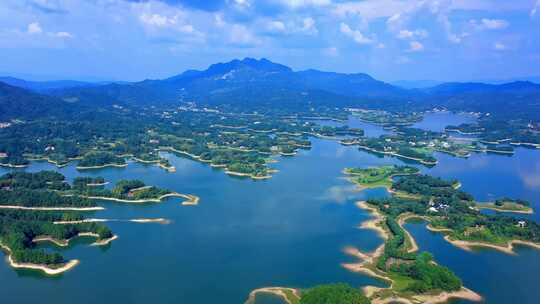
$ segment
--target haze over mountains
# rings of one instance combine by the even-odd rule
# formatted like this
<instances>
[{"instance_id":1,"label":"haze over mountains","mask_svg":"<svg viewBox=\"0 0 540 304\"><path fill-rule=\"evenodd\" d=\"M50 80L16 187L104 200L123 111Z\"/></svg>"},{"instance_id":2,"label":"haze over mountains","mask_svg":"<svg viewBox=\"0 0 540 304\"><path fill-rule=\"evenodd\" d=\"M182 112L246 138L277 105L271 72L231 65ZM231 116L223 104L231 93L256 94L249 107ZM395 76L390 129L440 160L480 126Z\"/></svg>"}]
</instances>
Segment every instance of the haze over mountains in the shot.
<instances>
[{"instance_id":1,"label":"haze over mountains","mask_svg":"<svg viewBox=\"0 0 540 304\"><path fill-rule=\"evenodd\" d=\"M289 67L263 59L244 58L246 59L214 64L205 70L188 70L178 75L163 80L147 80L129 83L91 83L72 81L32 82L11 78L0 78L4 83L0 92L0 102L5 112L13 111L20 114L24 104L34 100L37 107L42 106L44 100L48 100L57 107L61 106L61 100L69 102L69 106L107 107L116 104L130 106L159 105L175 105L187 101L195 101L201 104L212 105L228 104L235 106L263 106L274 107L282 105L293 107L304 107L313 105L369 107L387 109L416 109L440 106L455 110L478 111L487 112L510 106L517 111L525 113L540 105L540 85L525 81L515 82L498 85L479 83L446 83L419 89L407 89L377 80L366 74L361 73L347 74L314 70L294 71ZM16 90L12 85L30 90L28 91Z\"/></svg>"}]
</instances>

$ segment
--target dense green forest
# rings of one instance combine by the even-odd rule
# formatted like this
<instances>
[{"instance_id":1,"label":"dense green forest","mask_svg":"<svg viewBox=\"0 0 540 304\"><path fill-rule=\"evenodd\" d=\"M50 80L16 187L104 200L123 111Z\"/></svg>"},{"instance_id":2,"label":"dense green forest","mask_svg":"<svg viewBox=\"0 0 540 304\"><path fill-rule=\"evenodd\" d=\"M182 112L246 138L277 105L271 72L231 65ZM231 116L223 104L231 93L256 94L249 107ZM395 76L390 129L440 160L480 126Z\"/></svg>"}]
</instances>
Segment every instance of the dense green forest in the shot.
<instances>
[{"instance_id":1,"label":"dense green forest","mask_svg":"<svg viewBox=\"0 0 540 304\"><path fill-rule=\"evenodd\" d=\"M369 200L369 203L376 206L390 216L395 217L407 212L429 217L432 226L451 230L450 236L455 239L486 242L501 245L505 245L511 240L515 239L537 243L540 243L540 225L529 219L501 214L486 214L479 211L472 195L455 188L457 181L450 181L426 175L412 175L400 177L393 184L392 189L414 195L417 199L392 198ZM528 204L524 201L504 198L500 201L509 202L521 202L521 204Z\"/></svg>"},{"instance_id":2,"label":"dense green forest","mask_svg":"<svg viewBox=\"0 0 540 304\"><path fill-rule=\"evenodd\" d=\"M366 200L367 206L375 208L379 214L378 227L384 230L387 237L381 252L374 256L372 261L362 266L372 272L393 281L391 291L403 296L444 291L452 292L460 290L463 284L459 277L446 267L435 262L432 255L427 252L418 252L410 235L402 226L406 219L416 217L429 221L430 226L446 234L449 241L466 241L479 242L506 247L511 240L519 240L540 244L540 225L533 220L505 215L501 213L489 214L481 212L472 195L459 189L459 182L421 174L407 174L393 178L389 187L393 196ZM352 176L352 181L360 184L365 183L380 182L381 178L389 176L393 172L397 172L399 167L383 166L378 168L349 168L344 172ZM501 198L497 202L518 204L525 207L528 202L519 199ZM374 297L384 297L389 296L382 291Z\"/></svg>"},{"instance_id":3,"label":"dense green forest","mask_svg":"<svg viewBox=\"0 0 540 304\"><path fill-rule=\"evenodd\" d=\"M14 261L20 263L43 264L54 268L62 265L66 260L58 253L51 253L41 249L37 249L33 239L39 236L48 236L58 240L66 240L76 236L80 233L90 232L97 234L99 239L106 239L112 237L112 232L104 225L95 223L53 224L57 221L72 221L84 219L80 213L67 211L19 210L4 209L0 208L0 242L10 249ZM96 206L93 201L75 196L68 196L62 195L62 191L69 191L71 187L62 174L51 171L41 171L36 173L18 172L8 173L0 177L0 201L4 205L10 205L30 207L89 207ZM97 182L102 179L90 179Z\"/></svg>"},{"instance_id":4,"label":"dense green forest","mask_svg":"<svg viewBox=\"0 0 540 304\"><path fill-rule=\"evenodd\" d=\"M359 289L356 289L346 284L341 283L337 284L329 284L316 286L302 292L302 295L299 303L302 304L369 304L370 302Z\"/></svg>"}]
</instances>

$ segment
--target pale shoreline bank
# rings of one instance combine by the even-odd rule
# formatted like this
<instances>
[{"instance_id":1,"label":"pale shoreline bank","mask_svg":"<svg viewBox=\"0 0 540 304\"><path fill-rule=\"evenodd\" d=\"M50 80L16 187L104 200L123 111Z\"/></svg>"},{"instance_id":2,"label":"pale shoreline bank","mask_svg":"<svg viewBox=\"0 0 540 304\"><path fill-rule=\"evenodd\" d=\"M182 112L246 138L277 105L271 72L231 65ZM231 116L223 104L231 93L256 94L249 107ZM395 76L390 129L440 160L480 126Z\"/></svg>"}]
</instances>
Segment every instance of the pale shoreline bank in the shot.
<instances>
[{"instance_id":1,"label":"pale shoreline bank","mask_svg":"<svg viewBox=\"0 0 540 304\"><path fill-rule=\"evenodd\" d=\"M192 199L192 197L194 197L198 198L198 197L190 195L173 192L174 193L171 193L165 194L157 198L151 199L140 199L136 200L126 199L122 199L109 197L93 196L85 196L81 195L81 197L96 200L102 200L118 202L125 203L132 203L136 204L141 203L159 203L164 199L170 197L179 197L183 198ZM197 198L197 202L198 204L198 200Z\"/></svg>"},{"instance_id":2,"label":"pale shoreline bank","mask_svg":"<svg viewBox=\"0 0 540 304\"><path fill-rule=\"evenodd\" d=\"M42 271L48 275L58 275L67 271L73 268L78 265L80 261L76 259L71 260L63 264L64 266L57 268L51 268L47 266L42 264L24 263L19 263L14 261L12 257L10 248L0 243L0 248L7 252L7 256L6 260L11 267L18 269L29 269L38 270Z\"/></svg>"},{"instance_id":3,"label":"pale shoreline bank","mask_svg":"<svg viewBox=\"0 0 540 304\"><path fill-rule=\"evenodd\" d=\"M99 246L106 245L119 237L116 234L111 237L106 239L99 239L99 234L91 232L82 232L68 239L58 239L45 235L36 237L31 241L36 242L50 242L60 247L67 247L71 241L78 237L93 237L97 239L94 243L90 244L93 246Z\"/></svg>"},{"instance_id":4,"label":"pale shoreline bank","mask_svg":"<svg viewBox=\"0 0 540 304\"><path fill-rule=\"evenodd\" d=\"M76 166L76 169L79 170L88 170L105 168L110 167L123 168L128 166L128 164L126 163L124 164L107 164L96 166Z\"/></svg>"},{"instance_id":5,"label":"pale shoreline bank","mask_svg":"<svg viewBox=\"0 0 540 304\"><path fill-rule=\"evenodd\" d=\"M437 294L419 294L406 297L395 295L383 298L373 298L374 294L379 291L387 289L391 290L395 282L383 272L382 273L367 266L373 264L378 257L384 252L385 245L384 241L372 254L364 253L353 247L345 247L344 252L349 255L358 258L361 262L351 263L343 263L341 266L350 271L362 273L390 283L389 288L381 288L370 286L366 286L364 290L367 296L371 298L373 304L404 303L411 304L420 302L433 304L444 303L451 299L463 299L477 302L482 301L482 297L473 291L464 287L457 291L451 292L441 292ZM357 207L368 211L375 217L362 223L360 227L376 230L385 240L389 238L388 232L380 226L385 218L376 208L369 205L364 201L358 201ZM418 247L414 239L402 225L409 219L418 217L423 218L413 214L404 214L398 218L398 225L406 232L406 236L409 240L409 245L408 252L416 252Z\"/></svg>"},{"instance_id":6,"label":"pale shoreline bank","mask_svg":"<svg viewBox=\"0 0 540 304\"><path fill-rule=\"evenodd\" d=\"M78 224L82 223L103 222L122 222L145 223L150 223L169 224L171 221L167 219L163 218L146 218L124 219L105 219L92 218L88 219L69 221L56 221L52 224L61 225Z\"/></svg>"},{"instance_id":7,"label":"pale shoreline bank","mask_svg":"<svg viewBox=\"0 0 540 304\"><path fill-rule=\"evenodd\" d=\"M257 294L262 293L267 293L275 295L281 298L288 304L292 304L294 303L290 300L285 292L285 290L290 292L293 295L299 299L300 299L300 297L298 289L285 287L262 287L264 288L259 288L251 291L245 303L246 304L255 304L256 302L256 298Z\"/></svg>"},{"instance_id":8,"label":"pale shoreline bank","mask_svg":"<svg viewBox=\"0 0 540 304\"><path fill-rule=\"evenodd\" d=\"M12 205L0 205L0 209L7 209L26 210L47 211L98 211L105 210L105 208L103 207L98 206L92 207L31 207Z\"/></svg>"}]
</instances>

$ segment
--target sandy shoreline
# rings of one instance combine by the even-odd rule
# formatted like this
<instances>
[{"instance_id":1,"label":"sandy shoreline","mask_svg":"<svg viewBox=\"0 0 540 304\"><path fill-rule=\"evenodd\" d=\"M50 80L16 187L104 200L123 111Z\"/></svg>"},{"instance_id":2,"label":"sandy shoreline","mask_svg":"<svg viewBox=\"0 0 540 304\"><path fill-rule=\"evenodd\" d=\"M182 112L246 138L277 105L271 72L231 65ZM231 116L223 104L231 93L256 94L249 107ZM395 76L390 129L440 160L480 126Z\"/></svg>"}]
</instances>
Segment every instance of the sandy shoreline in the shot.
<instances>
[{"instance_id":1,"label":"sandy shoreline","mask_svg":"<svg viewBox=\"0 0 540 304\"><path fill-rule=\"evenodd\" d=\"M246 304L255 304L256 302L256 298L257 294L262 293L268 293L273 294L282 298L286 303L291 304L292 304L292 302L284 291L285 290L290 292L299 299L300 299L300 295L298 290L293 288L283 287L262 287L264 288L259 288L251 291L245 303Z\"/></svg>"},{"instance_id":2,"label":"sandy shoreline","mask_svg":"<svg viewBox=\"0 0 540 304\"><path fill-rule=\"evenodd\" d=\"M139 199L139 200L121 199L108 197L92 196L82 196L81 194L81 197L95 200L102 200L118 202L127 203L157 203L161 202L164 198L171 197L181 197L186 199L187 195L174 192L172 193L165 194L157 198L153 199Z\"/></svg>"},{"instance_id":3,"label":"sandy shoreline","mask_svg":"<svg viewBox=\"0 0 540 304\"><path fill-rule=\"evenodd\" d=\"M394 152L390 152L380 151L364 146L359 145L359 148L376 153L393 156L411 160L413 160L425 165L435 165L439 162L437 160L433 162L427 161L417 158L407 156L399 154Z\"/></svg>"},{"instance_id":4,"label":"sandy shoreline","mask_svg":"<svg viewBox=\"0 0 540 304\"><path fill-rule=\"evenodd\" d=\"M166 166L161 163L161 159L148 161L137 158L133 156L130 157L137 162L145 164L152 164L157 166L171 173L172 173L176 172L176 168L173 166Z\"/></svg>"},{"instance_id":5,"label":"sandy shoreline","mask_svg":"<svg viewBox=\"0 0 540 304\"><path fill-rule=\"evenodd\" d=\"M45 265L40 264L26 263L19 263L14 261L12 257L10 248L0 243L0 248L7 252L7 256L6 260L11 267L21 269L28 269L39 270L44 272L49 275L57 275L65 272L73 268L78 265L80 261L75 259L71 260L64 264L64 266L57 268L51 268Z\"/></svg>"},{"instance_id":6,"label":"sandy shoreline","mask_svg":"<svg viewBox=\"0 0 540 304\"><path fill-rule=\"evenodd\" d=\"M31 207L12 205L0 205L0 209L7 209L26 210L47 211L96 211L105 210L105 208L99 206L93 207Z\"/></svg>"},{"instance_id":7,"label":"sandy shoreline","mask_svg":"<svg viewBox=\"0 0 540 304\"><path fill-rule=\"evenodd\" d=\"M86 184L86 186L91 187L95 187L104 186L110 183L106 181L107 182L99 183L90 183Z\"/></svg>"},{"instance_id":8,"label":"sandy shoreline","mask_svg":"<svg viewBox=\"0 0 540 304\"><path fill-rule=\"evenodd\" d=\"M110 167L114 167L121 168L126 167L129 165L126 163L124 164L108 164L97 166L76 166L76 169L79 170L85 170L98 169Z\"/></svg>"},{"instance_id":9,"label":"sandy shoreline","mask_svg":"<svg viewBox=\"0 0 540 304\"><path fill-rule=\"evenodd\" d=\"M61 225L78 224L82 223L103 222L123 222L146 223L150 223L169 224L170 220L163 218L147 218L125 219L106 219L90 218L92 219L87 219L71 221L56 221L52 224Z\"/></svg>"},{"instance_id":10,"label":"sandy shoreline","mask_svg":"<svg viewBox=\"0 0 540 304\"><path fill-rule=\"evenodd\" d=\"M256 176L251 174L246 173L242 173L233 171L225 170L224 172L229 175L245 177L249 177L253 179L259 180L260 179L268 179L272 177L271 175L260 176Z\"/></svg>"},{"instance_id":11,"label":"sandy shoreline","mask_svg":"<svg viewBox=\"0 0 540 304\"><path fill-rule=\"evenodd\" d=\"M423 219L422 217L411 213L407 213L399 216L397 221L398 225L402 228L405 233L406 237L406 239L408 239L410 247L406 251L410 253L418 251L419 248L415 240L412 236L408 230L403 227L407 220L415 218L419 218Z\"/></svg>"},{"instance_id":12,"label":"sandy shoreline","mask_svg":"<svg viewBox=\"0 0 540 304\"><path fill-rule=\"evenodd\" d=\"M475 247L481 247L494 249L502 252L508 254L514 255L518 254L514 250L514 245L519 245L528 246L540 250L540 244L526 241L518 240L512 240L508 242L506 246L493 244L482 242L475 241L453 240L447 235L445 235L444 239L453 245L457 247L467 251L471 251Z\"/></svg>"},{"instance_id":13,"label":"sandy shoreline","mask_svg":"<svg viewBox=\"0 0 540 304\"><path fill-rule=\"evenodd\" d=\"M63 240L54 238L46 235L36 237L31 241L36 242L47 242L45 241L51 242L58 246L63 247L67 247L71 241L78 237L94 237L98 239L93 244L92 242L91 246L99 246L106 245L119 237L116 234L111 237L106 239L99 239L99 234L91 232L82 232L71 238Z\"/></svg>"},{"instance_id":14,"label":"sandy shoreline","mask_svg":"<svg viewBox=\"0 0 540 304\"><path fill-rule=\"evenodd\" d=\"M384 241L372 254L364 253L353 247L348 247L344 248L344 252L349 255L358 258L360 262L354 263L342 263L341 266L350 271L362 273L390 283L389 288L383 288L368 286L364 288L366 295L371 298L372 304L401 303L428 303L432 304L441 303L445 303L452 299L463 299L476 302L482 300L481 296L473 291L464 287L457 291L453 292L441 292L437 294L421 294L405 297L395 294L381 298L376 295L377 291L388 290L392 291L394 281L383 272L372 267L378 257L384 252L385 245ZM380 225L385 218L385 216L379 212L378 208L368 205L365 201L361 201L356 204L359 208L369 211L374 217L373 219L363 222L360 227L376 230L385 240L389 238L388 232ZM411 213L407 213L399 216L397 220L399 226L404 230L409 241L409 245L408 252L416 252L418 249L417 243L407 230L403 228L403 224L408 220L412 218L422 218L422 217Z\"/></svg>"},{"instance_id":15,"label":"sandy shoreline","mask_svg":"<svg viewBox=\"0 0 540 304\"><path fill-rule=\"evenodd\" d=\"M515 209L517 210L510 209L506 209L498 207L496 205L488 203L479 203L477 202L475 206L476 208L481 209L493 210L498 212L509 213L528 214L534 214L534 210L533 209L529 207L528 209L523 210Z\"/></svg>"},{"instance_id":16,"label":"sandy shoreline","mask_svg":"<svg viewBox=\"0 0 540 304\"><path fill-rule=\"evenodd\" d=\"M171 151L177 153L186 155L198 161L200 161L206 163L210 163L210 166L217 168L225 168L224 172L229 175L247 177L249 177L256 180L263 179L268 179L272 177L271 175L259 176L251 175L253 174L243 173L237 172L226 169L226 165L214 164L212 164L212 161L203 160L201 157L187 152L175 149L171 147L161 147L160 150L169 151Z\"/></svg>"},{"instance_id":17,"label":"sandy shoreline","mask_svg":"<svg viewBox=\"0 0 540 304\"><path fill-rule=\"evenodd\" d=\"M9 164L1 163L0 162L0 166L11 168L25 168L29 166L30 165L14 165L7 163Z\"/></svg>"}]
</instances>

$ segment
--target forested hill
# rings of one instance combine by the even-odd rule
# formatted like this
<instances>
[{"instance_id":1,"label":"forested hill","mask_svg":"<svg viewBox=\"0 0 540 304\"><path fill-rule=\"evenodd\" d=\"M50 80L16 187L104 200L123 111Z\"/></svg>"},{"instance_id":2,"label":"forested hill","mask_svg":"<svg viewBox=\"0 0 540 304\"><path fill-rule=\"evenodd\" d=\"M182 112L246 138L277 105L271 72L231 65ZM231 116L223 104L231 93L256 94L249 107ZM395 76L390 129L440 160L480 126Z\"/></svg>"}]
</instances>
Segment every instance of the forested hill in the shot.
<instances>
[{"instance_id":1,"label":"forested hill","mask_svg":"<svg viewBox=\"0 0 540 304\"><path fill-rule=\"evenodd\" d=\"M446 83L430 88L422 90L423 95L418 97L419 102L430 105L438 106L442 106L451 110L489 113L500 119L509 119L520 118L525 120L540 121L540 84L536 84L531 82L521 81L497 85L486 84L480 83Z\"/></svg>"},{"instance_id":2,"label":"forested hill","mask_svg":"<svg viewBox=\"0 0 540 304\"><path fill-rule=\"evenodd\" d=\"M22 88L16 87L0 82L0 122L4 121L8 121L12 119L21 119L25 120L42 118L48 116L52 116L60 118L78 112L85 108L77 104L71 104L56 97L39 94Z\"/></svg>"},{"instance_id":3,"label":"forested hill","mask_svg":"<svg viewBox=\"0 0 540 304\"><path fill-rule=\"evenodd\" d=\"M307 103L341 106L357 104L378 99L398 99L403 100L408 91L374 79L366 74L343 74L311 70L296 72L288 67L263 59L258 60L247 58L242 60L235 60L225 63L214 64L204 71L190 70L178 75L162 80L147 80L135 83L120 85L116 84L98 87L86 88L74 88L55 91L57 96L77 99L84 103L95 103L96 99L112 101L121 104L175 104L182 101L195 101L206 104L220 104L224 103L245 105L260 104L276 105L296 103L303 105Z\"/></svg>"},{"instance_id":4,"label":"forested hill","mask_svg":"<svg viewBox=\"0 0 540 304\"><path fill-rule=\"evenodd\" d=\"M0 77L0 82L38 92L48 92L46 91L61 89L77 87L82 87L99 86L107 83L96 83L68 80L42 81L30 81L12 77Z\"/></svg>"},{"instance_id":5,"label":"forested hill","mask_svg":"<svg viewBox=\"0 0 540 304\"><path fill-rule=\"evenodd\" d=\"M131 83L117 83L89 86L84 85L66 88L50 89L45 92L50 95L75 105L85 105L89 107L109 107L113 105L134 106L175 106L181 103L194 101L201 105L227 105L245 110L256 110L278 108L286 108L292 111L315 108L319 106L332 107L356 107L380 109L394 111L421 111L438 107L443 107L458 111L471 111L489 113L502 119L515 118L540 121L540 85L525 81L496 85L480 83L445 83L432 87L420 89L406 89L377 80L366 74L358 73L352 74L325 72L316 70L294 71L289 67L263 59L244 58L246 59L214 64L205 70L189 70L175 76L160 80L148 80ZM37 99L42 100L47 98L40 95ZM20 109L26 108L22 104Z\"/></svg>"}]
</instances>

